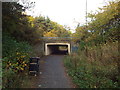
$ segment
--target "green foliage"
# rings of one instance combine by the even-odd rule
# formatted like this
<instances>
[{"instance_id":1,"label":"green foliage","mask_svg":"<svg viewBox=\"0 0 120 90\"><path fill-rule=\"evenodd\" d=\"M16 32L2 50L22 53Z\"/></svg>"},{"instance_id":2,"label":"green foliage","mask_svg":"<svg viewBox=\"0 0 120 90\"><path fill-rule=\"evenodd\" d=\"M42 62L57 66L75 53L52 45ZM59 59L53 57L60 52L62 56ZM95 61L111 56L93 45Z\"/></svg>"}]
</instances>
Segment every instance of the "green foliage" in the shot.
<instances>
[{"instance_id":1,"label":"green foliage","mask_svg":"<svg viewBox=\"0 0 120 90\"><path fill-rule=\"evenodd\" d=\"M4 32L8 32L13 33L17 27L18 26L18 22L20 22L20 18L19 20L20 16L21 18L22 12L25 10L21 8L24 7L20 5L15 2L14 3L8 2L3 2L2 5L2 17L3 15L2 20Z\"/></svg>"},{"instance_id":2,"label":"green foliage","mask_svg":"<svg viewBox=\"0 0 120 90\"><path fill-rule=\"evenodd\" d=\"M51 36L60 37L58 36L66 37L70 35L70 33L64 28L60 25L55 22L51 21L48 17L46 18L42 16L36 17L29 16L25 14L25 10L30 7L29 4L31 5L33 3L26 1L25 2L22 0L22 4L21 4L17 2L3 2L2 5L2 21L3 35L2 39L3 47L2 53L3 55L2 59L3 79L3 87L6 88L17 87L21 86L23 77L23 76L20 75L25 73L24 72L26 73L28 69L28 62L31 55L34 56L33 53L32 46L35 47L35 45L39 45L37 44L42 42L43 41L39 38L42 37L47 33L47 36ZM40 50L38 53L40 57ZM33 49L36 50L37 47ZM21 85L18 85L19 84Z\"/></svg>"},{"instance_id":3,"label":"green foliage","mask_svg":"<svg viewBox=\"0 0 120 90\"><path fill-rule=\"evenodd\" d=\"M6 35L3 36L3 52L2 65L3 73L2 71L3 75L2 73L3 77L3 87L6 88L14 87L18 87L22 84L20 84L22 81L22 76L20 76L20 74L27 70L28 70L28 65L29 59L32 53L32 48L28 43L24 42L19 42L15 40L16 39L10 37L10 36L6 34Z\"/></svg>"},{"instance_id":4,"label":"green foliage","mask_svg":"<svg viewBox=\"0 0 120 90\"><path fill-rule=\"evenodd\" d=\"M92 20L88 23L88 25L79 26L79 24L77 28L76 27L76 31L73 35L73 36L78 37L80 37L75 40L79 45L79 47L78 54L77 54L65 59L65 64L68 69L68 73L72 76L74 82L81 88L109 88L120 87L120 65L118 48L119 44L119 37L120 19L120 1L118 0L115 1L109 2L108 5L107 5L102 8L96 13L91 13L87 16Z\"/></svg>"},{"instance_id":5,"label":"green foliage","mask_svg":"<svg viewBox=\"0 0 120 90\"><path fill-rule=\"evenodd\" d=\"M25 9L23 9L23 6L16 2L12 3L14 2L4 2L2 5L2 17L3 15L2 19L3 33L3 34L5 33L9 33L11 36L16 38L17 40L22 41L26 41L30 43L30 44L34 44L40 41L38 40L41 35L33 25L34 19L33 17L25 15L24 13Z\"/></svg>"},{"instance_id":6,"label":"green foliage","mask_svg":"<svg viewBox=\"0 0 120 90\"><path fill-rule=\"evenodd\" d=\"M108 43L103 45L95 46L91 46L87 47L87 51L86 53L86 48L84 49L79 49L78 54L74 53L69 56L66 56L64 60L64 63L68 70L68 74L72 77L74 83L75 83L81 88L118 88L119 86L119 75L117 61L117 57L119 52L117 50L117 46L118 42L114 42L116 43ZM86 54L87 52L87 56Z\"/></svg>"},{"instance_id":7,"label":"green foliage","mask_svg":"<svg viewBox=\"0 0 120 90\"><path fill-rule=\"evenodd\" d=\"M41 32L42 35L40 36L49 37L69 37L70 36L70 32L63 27L63 26L58 24L58 23L51 21L47 16L47 18L40 16L38 17L36 17L34 21L34 24L38 31Z\"/></svg>"},{"instance_id":8,"label":"green foliage","mask_svg":"<svg viewBox=\"0 0 120 90\"><path fill-rule=\"evenodd\" d=\"M79 25L76 29L76 33L73 35L80 38L81 39L76 41L80 41L83 40L86 44L90 43L88 44L94 44L96 45L107 42L108 41L112 42L115 41L120 40L118 39L119 35L118 32L119 34L120 22L120 17L119 19L120 15L120 10L119 5L120 7L120 1L116 1L118 0L110 2L109 1L108 5L104 6L103 8L99 8L99 11L95 13L90 13L88 14L88 18L92 20L88 23L87 27L86 25L80 26Z\"/></svg>"},{"instance_id":9,"label":"green foliage","mask_svg":"<svg viewBox=\"0 0 120 90\"><path fill-rule=\"evenodd\" d=\"M2 4L2 16L3 16L2 18L3 34L5 33L9 33L11 36L16 38L17 40L22 41L26 41L33 45L37 43L43 42L40 39L40 37L44 37L42 36L49 37L69 37L70 35L70 31L66 30L62 25L57 24L57 23L50 20L50 18L41 16L37 17L34 18L34 17L26 15L24 11L25 11L25 10L24 6L23 6L16 2L12 3L8 2L6 2Z\"/></svg>"}]
</instances>

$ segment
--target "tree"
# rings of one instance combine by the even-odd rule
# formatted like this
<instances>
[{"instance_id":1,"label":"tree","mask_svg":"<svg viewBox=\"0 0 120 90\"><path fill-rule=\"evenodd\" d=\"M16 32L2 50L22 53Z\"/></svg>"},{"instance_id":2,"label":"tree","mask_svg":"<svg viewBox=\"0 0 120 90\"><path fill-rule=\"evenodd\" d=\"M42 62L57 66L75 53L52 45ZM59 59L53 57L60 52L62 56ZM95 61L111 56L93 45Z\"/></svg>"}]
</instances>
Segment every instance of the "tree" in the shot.
<instances>
[{"instance_id":1,"label":"tree","mask_svg":"<svg viewBox=\"0 0 120 90\"><path fill-rule=\"evenodd\" d=\"M97 35L98 38L99 36L99 41L102 42L106 42L108 40L116 40L116 37L118 29L117 30L119 23L118 25L119 21L119 19L120 13L119 15L120 10L119 5L120 5L120 1L116 1L112 2L108 2L110 3L108 5L103 7L104 8L100 8L99 7L100 11L96 13L98 14L90 14L87 16L93 20L89 23L88 28L89 30Z\"/></svg>"}]
</instances>

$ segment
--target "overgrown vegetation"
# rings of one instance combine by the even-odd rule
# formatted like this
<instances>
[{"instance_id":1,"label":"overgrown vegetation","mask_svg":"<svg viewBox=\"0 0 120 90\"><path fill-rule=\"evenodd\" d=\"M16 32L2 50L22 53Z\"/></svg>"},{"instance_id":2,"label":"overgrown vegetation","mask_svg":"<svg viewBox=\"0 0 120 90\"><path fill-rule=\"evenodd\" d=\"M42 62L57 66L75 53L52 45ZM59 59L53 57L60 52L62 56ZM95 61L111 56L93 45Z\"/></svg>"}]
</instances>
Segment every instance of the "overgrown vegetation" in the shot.
<instances>
[{"instance_id":1,"label":"overgrown vegetation","mask_svg":"<svg viewBox=\"0 0 120 90\"><path fill-rule=\"evenodd\" d=\"M79 50L79 51L76 55L75 53L71 55L70 56L70 57L67 56L64 61L65 65L68 69L68 73L71 77L72 76L74 82L81 88L117 88L118 86L118 81L119 75L117 61L117 57L119 53L118 52L118 45L117 47L118 42L113 42L115 43L108 43L106 44L93 47L88 47L87 52L86 54L86 50Z\"/></svg>"},{"instance_id":2,"label":"overgrown vegetation","mask_svg":"<svg viewBox=\"0 0 120 90\"><path fill-rule=\"evenodd\" d=\"M119 39L120 17L120 1L117 0L112 2L102 8L96 13L92 13L88 14L88 18L92 19L91 20L87 25L80 26L79 24L77 28L76 27L76 31L73 35L73 37L78 37L73 40L73 41L79 44L79 49L77 53L74 53L69 56L66 57L64 61L66 66L68 69L68 73L73 77L73 81L81 88L103 88L120 87L120 63L119 58L120 58L118 49ZM32 56L39 56L33 52L35 48L33 49L37 44L42 43L42 41L39 37L67 37L71 36L71 32L61 25L55 22L51 21L49 17L45 17L41 16L35 18L31 16L26 15L25 12L26 8L28 8L30 2L25 2L26 5L24 6L16 2L12 3L8 2L4 2L3 4L2 2L2 20L3 36L2 40L3 46L2 44L3 48L2 54L3 53L2 59L3 65L2 70L3 68L3 88L16 88L20 87L25 83L24 81L28 75L28 66L29 58ZM28 7L27 5L26 3L28 3Z\"/></svg>"},{"instance_id":3,"label":"overgrown vegetation","mask_svg":"<svg viewBox=\"0 0 120 90\"><path fill-rule=\"evenodd\" d=\"M26 41L30 43L31 44L35 44L41 42L40 36L41 37L69 37L70 35L70 31L67 31L63 26L58 24L58 23L51 21L49 17L47 17L39 16L34 18L34 17L26 15L25 13L24 15L25 10L23 9L23 5L22 7L19 3L15 3L6 2L2 3L2 17L3 15L2 19L3 23L2 21L3 29L3 34L5 33L9 33L11 36L16 38L17 40L22 41Z\"/></svg>"},{"instance_id":4,"label":"overgrown vegetation","mask_svg":"<svg viewBox=\"0 0 120 90\"><path fill-rule=\"evenodd\" d=\"M74 82L81 88L116 88L120 87L120 64L119 57L120 59L118 48L119 40L118 36L119 38L120 21L120 1L116 1L118 0L111 2L107 5L102 8L100 8L100 11L94 14L92 13L91 15L91 12L88 16L91 20L87 25L79 26L76 28L76 34L75 32L73 36L76 37L80 37L76 39L76 43L80 44L79 45L79 49L77 53L74 53L69 56L66 57L64 61L65 65L68 69L68 72L71 77L72 77Z\"/></svg>"},{"instance_id":5,"label":"overgrown vegetation","mask_svg":"<svg viewBox=\"0 0 120 90\"><path fill-rule=\"evenodd\" d=\"M32 53L32 48L28 43L24 42L19 42L17 41L13 38L7 35L4 35L3 38L3 54L2 65L3 73L2 71L3 75L3 88L11 88L16 87L14 88L20 87L23 83L22 81L24 80L22 79L28 75L28 69L29 59ZM24 75L24 76L22 75L23 73Z\"/></svg>"},{"instance_id":6,"label":"overgrown vegetation","mask_svg":"<svg viewBox=\"0 0 120 90\"><path fill-rule=\"evenodd\" d=\"M51 21L48 17L38 16L40 17L35 17L29 16L25 14L25 10L30 8L32 5L33 7L32 2L21 0L21 3L23 2L23 5L19 3L17 2L3 2L2 5L2 31L3 29L2 36L2 49L3 47L2 54L2 74L3 88L20 88L25 83L29 83L27 79L28 77L28 68L29 58L31 57L38 56L42 56L38 54L42 54L40 50L38 49L35 48L36 45L42 43L42 41L40 38L44 36L47 37L69 36L70 34L70 32L66 30L63 26L60 25L55 22ZM44 47L40 47L38 48L42 48ZM39 50L39 52L37 51Z\"/></svg>"}]
</instances>

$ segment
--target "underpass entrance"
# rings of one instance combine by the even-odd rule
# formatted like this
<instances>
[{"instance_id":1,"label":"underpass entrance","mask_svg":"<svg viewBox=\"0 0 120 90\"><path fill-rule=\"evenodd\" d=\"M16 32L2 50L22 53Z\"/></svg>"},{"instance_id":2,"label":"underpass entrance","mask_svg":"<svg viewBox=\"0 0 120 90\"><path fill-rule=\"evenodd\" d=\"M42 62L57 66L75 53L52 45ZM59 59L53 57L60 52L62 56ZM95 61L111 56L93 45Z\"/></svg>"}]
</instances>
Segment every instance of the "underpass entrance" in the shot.
<instances>
[{"instance_id":1,"label":"underpass entrance","mask_svg":"<svg viewBox=\"0 0 120 90\"><path fill-rule=\"evenodd\" d=\"M70 47L70 43L45 43L45 55L65 55L70 54L70 50L71 52Z\"/></svg>"}]
</instances>

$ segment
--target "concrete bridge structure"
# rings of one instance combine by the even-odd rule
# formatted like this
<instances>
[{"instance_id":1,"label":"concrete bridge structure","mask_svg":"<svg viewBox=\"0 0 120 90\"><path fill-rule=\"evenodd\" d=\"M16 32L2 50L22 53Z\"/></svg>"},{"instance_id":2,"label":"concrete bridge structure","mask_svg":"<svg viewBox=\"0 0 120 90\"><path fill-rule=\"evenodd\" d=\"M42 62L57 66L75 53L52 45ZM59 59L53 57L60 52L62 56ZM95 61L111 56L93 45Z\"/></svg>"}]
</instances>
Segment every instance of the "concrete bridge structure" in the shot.
<instances>
[{"instance_id":1,"label":"concrete bridge structure","mask_svg":"<svg viewBox=\"0 0 120 90\"><path fill-rule=\"evenodd\" d=\"M41 37L42 41L43 41L42 46L44 48L40 48L42 49L44 55L59 54L63 54L64 55L69 54L67 55L72 54L70 53L74 51L74 47L76 47L73 41L74 37Z\"/></svg>"},{"instance_id":2,"label":"concrete bridge structure","mask_svg":"<svg viewBox=\"0 0 120 90\"><path fill-rule=\"evenodd\" d=\"M71 50L70 43L45 43L45 55L56 54L70 54L71 52ZM59 48L62 47L66 49L64 49L60 48L62 49Z\"/></svg>"}]
</instances>

